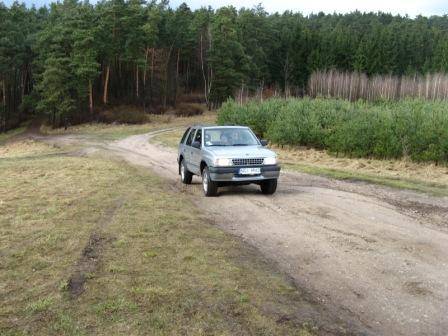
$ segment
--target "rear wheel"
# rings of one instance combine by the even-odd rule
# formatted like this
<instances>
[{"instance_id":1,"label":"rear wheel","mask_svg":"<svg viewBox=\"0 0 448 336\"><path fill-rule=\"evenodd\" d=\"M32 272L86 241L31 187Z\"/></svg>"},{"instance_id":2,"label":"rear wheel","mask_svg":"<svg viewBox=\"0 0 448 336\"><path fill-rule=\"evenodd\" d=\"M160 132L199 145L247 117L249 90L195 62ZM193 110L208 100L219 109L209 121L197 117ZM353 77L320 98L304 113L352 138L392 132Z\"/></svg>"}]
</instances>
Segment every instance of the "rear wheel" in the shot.
<instances>
[{"instance_id":1,"label":"rear wheel","mask_svg":"<svg viewBox=\"0 0 448 336\"><path fill-rule=\"evenodd\" d=\"M271 179L273 180L268 180L262 181L260 185L262 193L267 195L271 195L275 193L277 188L277 179Z\"/></svg>"},{"instance_id":2,"label":"rear wheel","mask_svg":"<svg viewBox=\"0 0 448 336\"><path fill-rule=\"evenodd\" d=\"M210 179L210 175L208 167L205 167L202 172L202 178L203 190L206 197L212 197L217 196L218 186L216 182L215 182Z\"/></svg>"},{"instance_id":3,"label":"rear wheel","mask_svg":"<svg viewBox=\"0 0 448 336\"><path fill-rule=\"evenodd\" d=\"M193 174L187 170L184 160L182 160L180 164L180 168L181 182L185 184L191 184L192 180Z\"/></svg>"}]
</instances>

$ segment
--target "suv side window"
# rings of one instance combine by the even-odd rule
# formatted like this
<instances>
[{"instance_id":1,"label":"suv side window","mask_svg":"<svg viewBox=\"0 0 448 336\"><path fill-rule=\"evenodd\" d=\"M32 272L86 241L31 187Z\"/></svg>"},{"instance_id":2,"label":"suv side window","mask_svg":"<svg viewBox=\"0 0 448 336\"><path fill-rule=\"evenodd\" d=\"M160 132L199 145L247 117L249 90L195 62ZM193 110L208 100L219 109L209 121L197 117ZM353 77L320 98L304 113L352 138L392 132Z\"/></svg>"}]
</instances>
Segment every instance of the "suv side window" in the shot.
<instances>
[{"instance_id":1,"label":"suv side window","mask_svg":"<svg viewBox=\"0 0 448 336\"><path fill-rule=\"evenodd\" d=\"M198 129L194 139L194 141L198 141L201 145L202 147L202 129Z\"/></svg>"},{"instance_id":2,"label":"suv side window","mask_svg":"<svg viewBox=\"0 0 448 336\"><path fill-rule=\"evenodd\" d=\"M194 129L192 129L187 139L186 145L191 146L192 142L193 142L193 138L196 130Z\"/></svg>"},{"instance_id":3,"label":"suv side window","mask_svg":"<svg viewBox=\"0 0 448 336\"><path fill-rule=\"evenodd\" d=\"M183 144L191 128L189 126L183 135L180 141L181 144Z\"/></svg>"}]
</instances>

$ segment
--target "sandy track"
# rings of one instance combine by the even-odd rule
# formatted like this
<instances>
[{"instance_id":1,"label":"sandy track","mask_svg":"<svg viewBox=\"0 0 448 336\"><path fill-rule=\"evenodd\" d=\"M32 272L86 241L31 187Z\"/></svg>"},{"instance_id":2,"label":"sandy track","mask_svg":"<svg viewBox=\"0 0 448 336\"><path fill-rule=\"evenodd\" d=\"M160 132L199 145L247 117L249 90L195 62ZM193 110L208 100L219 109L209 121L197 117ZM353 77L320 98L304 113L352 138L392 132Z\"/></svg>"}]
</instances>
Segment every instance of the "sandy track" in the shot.
<instances>
[{"instance_id":1,"label":"sandy track","mask_svg":"<svg viewBox=\"0 0 448 336\"><path fill-rule=\"evenodd\" d=\"M93 146L118 155L131 163L148 167L169 180L172 186L186 190L208 217L225 230L237 235L254 246L286 272L317 301L325 308L325 312L347 321L347 327L356 333L391 335L448 335L448 199L430 197L407 191L401 191L360 183L339 181L297 173L282 173L277 194L270 196L261 195L257 186L240 187L232 189L223 188L219 198L203 198L197 177L193 186L182 186L177 175L176 154L173 150L149 143L149 139L158 132L134 136L112 143ZM59 137L52 140L58 142L83 142L82 138ZM93 151L92 147L85 152Z\"/></svg>"}]
</instances>

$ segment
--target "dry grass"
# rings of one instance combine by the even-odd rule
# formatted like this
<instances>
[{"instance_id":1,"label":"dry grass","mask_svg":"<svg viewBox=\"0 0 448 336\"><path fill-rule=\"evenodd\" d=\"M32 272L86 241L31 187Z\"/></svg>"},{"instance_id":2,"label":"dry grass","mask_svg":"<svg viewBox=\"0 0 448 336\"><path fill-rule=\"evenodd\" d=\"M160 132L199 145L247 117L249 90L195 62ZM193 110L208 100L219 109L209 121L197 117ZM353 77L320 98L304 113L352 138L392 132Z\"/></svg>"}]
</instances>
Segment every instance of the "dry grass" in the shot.
<instances>
[{"instance_id":1,"label":"dry grass","mask_svg":"<svg viewBox=\"0 0 448 336\"><path fill-rule=\"evenodd\" d=\"M216 335L254 334L261 335L309 335L309 329L295 313L303 303L300 295L293 286L280 275L272 274L269 266L239 242L202 219L186 196L166 189L164 182L144 170L130 167L122 163L93 158L46 155L54 152L54 148L43 146L37 155L35 144L26 144L22 147L30 146L30 151L21 149L21 153L34 152L33 158L21 155L11 155L9 160L0 160L0 308L0 335L7 335ZM86 282L83 293L77 297L70 297L69 279L80 266L82 258L88 251L96 261L96 267L84 270ZM98 237L99 244L91 245L92 236ZM94 246L93 251L86 250L86 246Z\"/></svg>"},{"instance_id":2,"label":"dry grass","mask_svg":"<svg viewBox=\"0 0 448 336\"><path fill-rule=\"evenodd\" d=\"M23 126L6 132L4 133L0 133L0 145L4 144L5 142L13 137L18 135L22 133L26 130L26 126Z\"/></svg>"},{"instance_id":3,"label":"dry grass","mask_svg":"<svg viewBox=\"0 0 448 336\"><path fill-rule=\"evenodd\" d=\"M151 115L149 123L138 125L116 124L105 124L99 123L85 124L71 127L66 131L63 129L52 129L48 127L42 127L41 131L45 134L51 135L70 134L85 134L99 137L105 140L116 140L124 137L147 132L159 129L174 127L181 127L197 123L215 123L216 119L216 113L212 112L207 112L200 116L188 117L176 117L172 115Z\"/></svg>"},{"instance_id":4,"label":"dry grass","mask_svg":"<svg viewBox=\"0 0 448 336\"><path fill-rule=\"evenodd\" d=\"M172 148L176 148L179 144L181 138L185 131L185 128L181 128L165 132L157 135L149 140L153 142Z\"/></svg>"},{"instance_id":5,"label":"dry grass","mask_svg":"<svg viewBox=\"0 0 448 336\"><path fill-rule=\"evenodd\" d=\"M440 195L448 195L448 167L431 164L417 163L405 160L384 160L366 159L340 158L329 155L326 151L296 147L272 147L277 152L282 163L288 168L309 173L344 179L357 179L375 183L427 192Z\"/></svg>"},{"instance_id":6,"label":"dry grass","mask_svg":"<svg viewBox=\"0 0 448 336\"><path fill-rule=\"evenodd\" d=\"M283 162L293 164L298 162L316 166L340 170L345 170L349 172L377 175L381 177L398 178L414 179L430 183L437 183L446 185L448 187L448 166L437 166L434 164L429 164L417 163L405 160L386 160L342 158L329 155L326 151L296 147L274 147L272 148L278 152Z\"/></svg>"},{"instance_id":7,"label":"dry grass","mask_svg":"<svg viewBox=\"0 0 448 336\"><path fill-rule=\"evenodd\" d=\"M56 147L50 147L40 142L35 141L31 140L24 140L22 141L13 142L6 145L0 147L0 158L12 158L25 156L29 156L41 154L44 152L47 154L53 153L59 151Z\"/></svg>"}]
</instances>

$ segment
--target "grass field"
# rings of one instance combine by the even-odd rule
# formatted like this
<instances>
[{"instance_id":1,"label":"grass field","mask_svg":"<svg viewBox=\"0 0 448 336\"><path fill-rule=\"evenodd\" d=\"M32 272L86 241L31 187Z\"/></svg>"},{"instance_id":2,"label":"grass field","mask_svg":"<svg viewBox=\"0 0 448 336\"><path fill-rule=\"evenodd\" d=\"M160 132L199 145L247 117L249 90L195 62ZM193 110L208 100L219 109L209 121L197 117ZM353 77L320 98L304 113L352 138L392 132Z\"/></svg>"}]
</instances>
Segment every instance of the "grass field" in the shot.
<instances>
[{"instance_id":1,"label":"grass field","mask_svg":"<svg viewBox=\"0 0 448 336\"><path fill-rule=\"evenodd\" d=\"M45 126L41 128L43 134L51 135L72 134L84 134L107 140L117 140L128 136L171 127L183 127L186 125L192 125L198 123L214 123L216 120L216 113L212 112L207 112L202 115L191 117L177 117L170 115L154 115L150 116L151 122L139 125L117 124L106 124L98 123L86 124L70 127L66 131L62 128L56 129L52 129Z\"/></svg>"},{"instance_id":2,"label":"grass field","mask_svg":"<svg viewBox=\"0 0 448 336\"><path fill-rule=\"evenodd\" d=\"M302 297L292 284L279 274L273 274L268 265L240 242L205 221L185 195L170 189L159 179L145 170L131 167L123 163L95 157L89 158L58 154L58 149L35 142L26 142L4 151L0 166L0 335L232 335L241 334L276 335L308 335L315 332L296 314L302 303Z\"/></svg>"},{"instance_id":3,"label":"grass field","mask_svg":"<svg viewBox=\"0 0 448 336\"><path fill-rule=\"evenodd\" d=\"M288 170L297 171L316 175L320 175L338 179L349 180L358 180L398 188L408 189L427 193L438 196L448 196L448 167L402 160L382 160L355 158L338 158L330 155L322 150L309 149L301 147L283 146L273 146L273 148L279 155L280 161L284 168ZM177 129L155 136L151 141L173 148L177 148L178 143L185 129Z\"/></svg>"},{"instance_id":4,"label":"grass field","mask_svg":"<svg viewBox=\"0 0 448 336\"><path fill-rule=\"evenodd\" d=\"M22 127L17 128L4 133L0 133L0 145L4 144L6 141L22 133L26 130L26 126L22 126Z\"/></svg>"}]
</instances>

